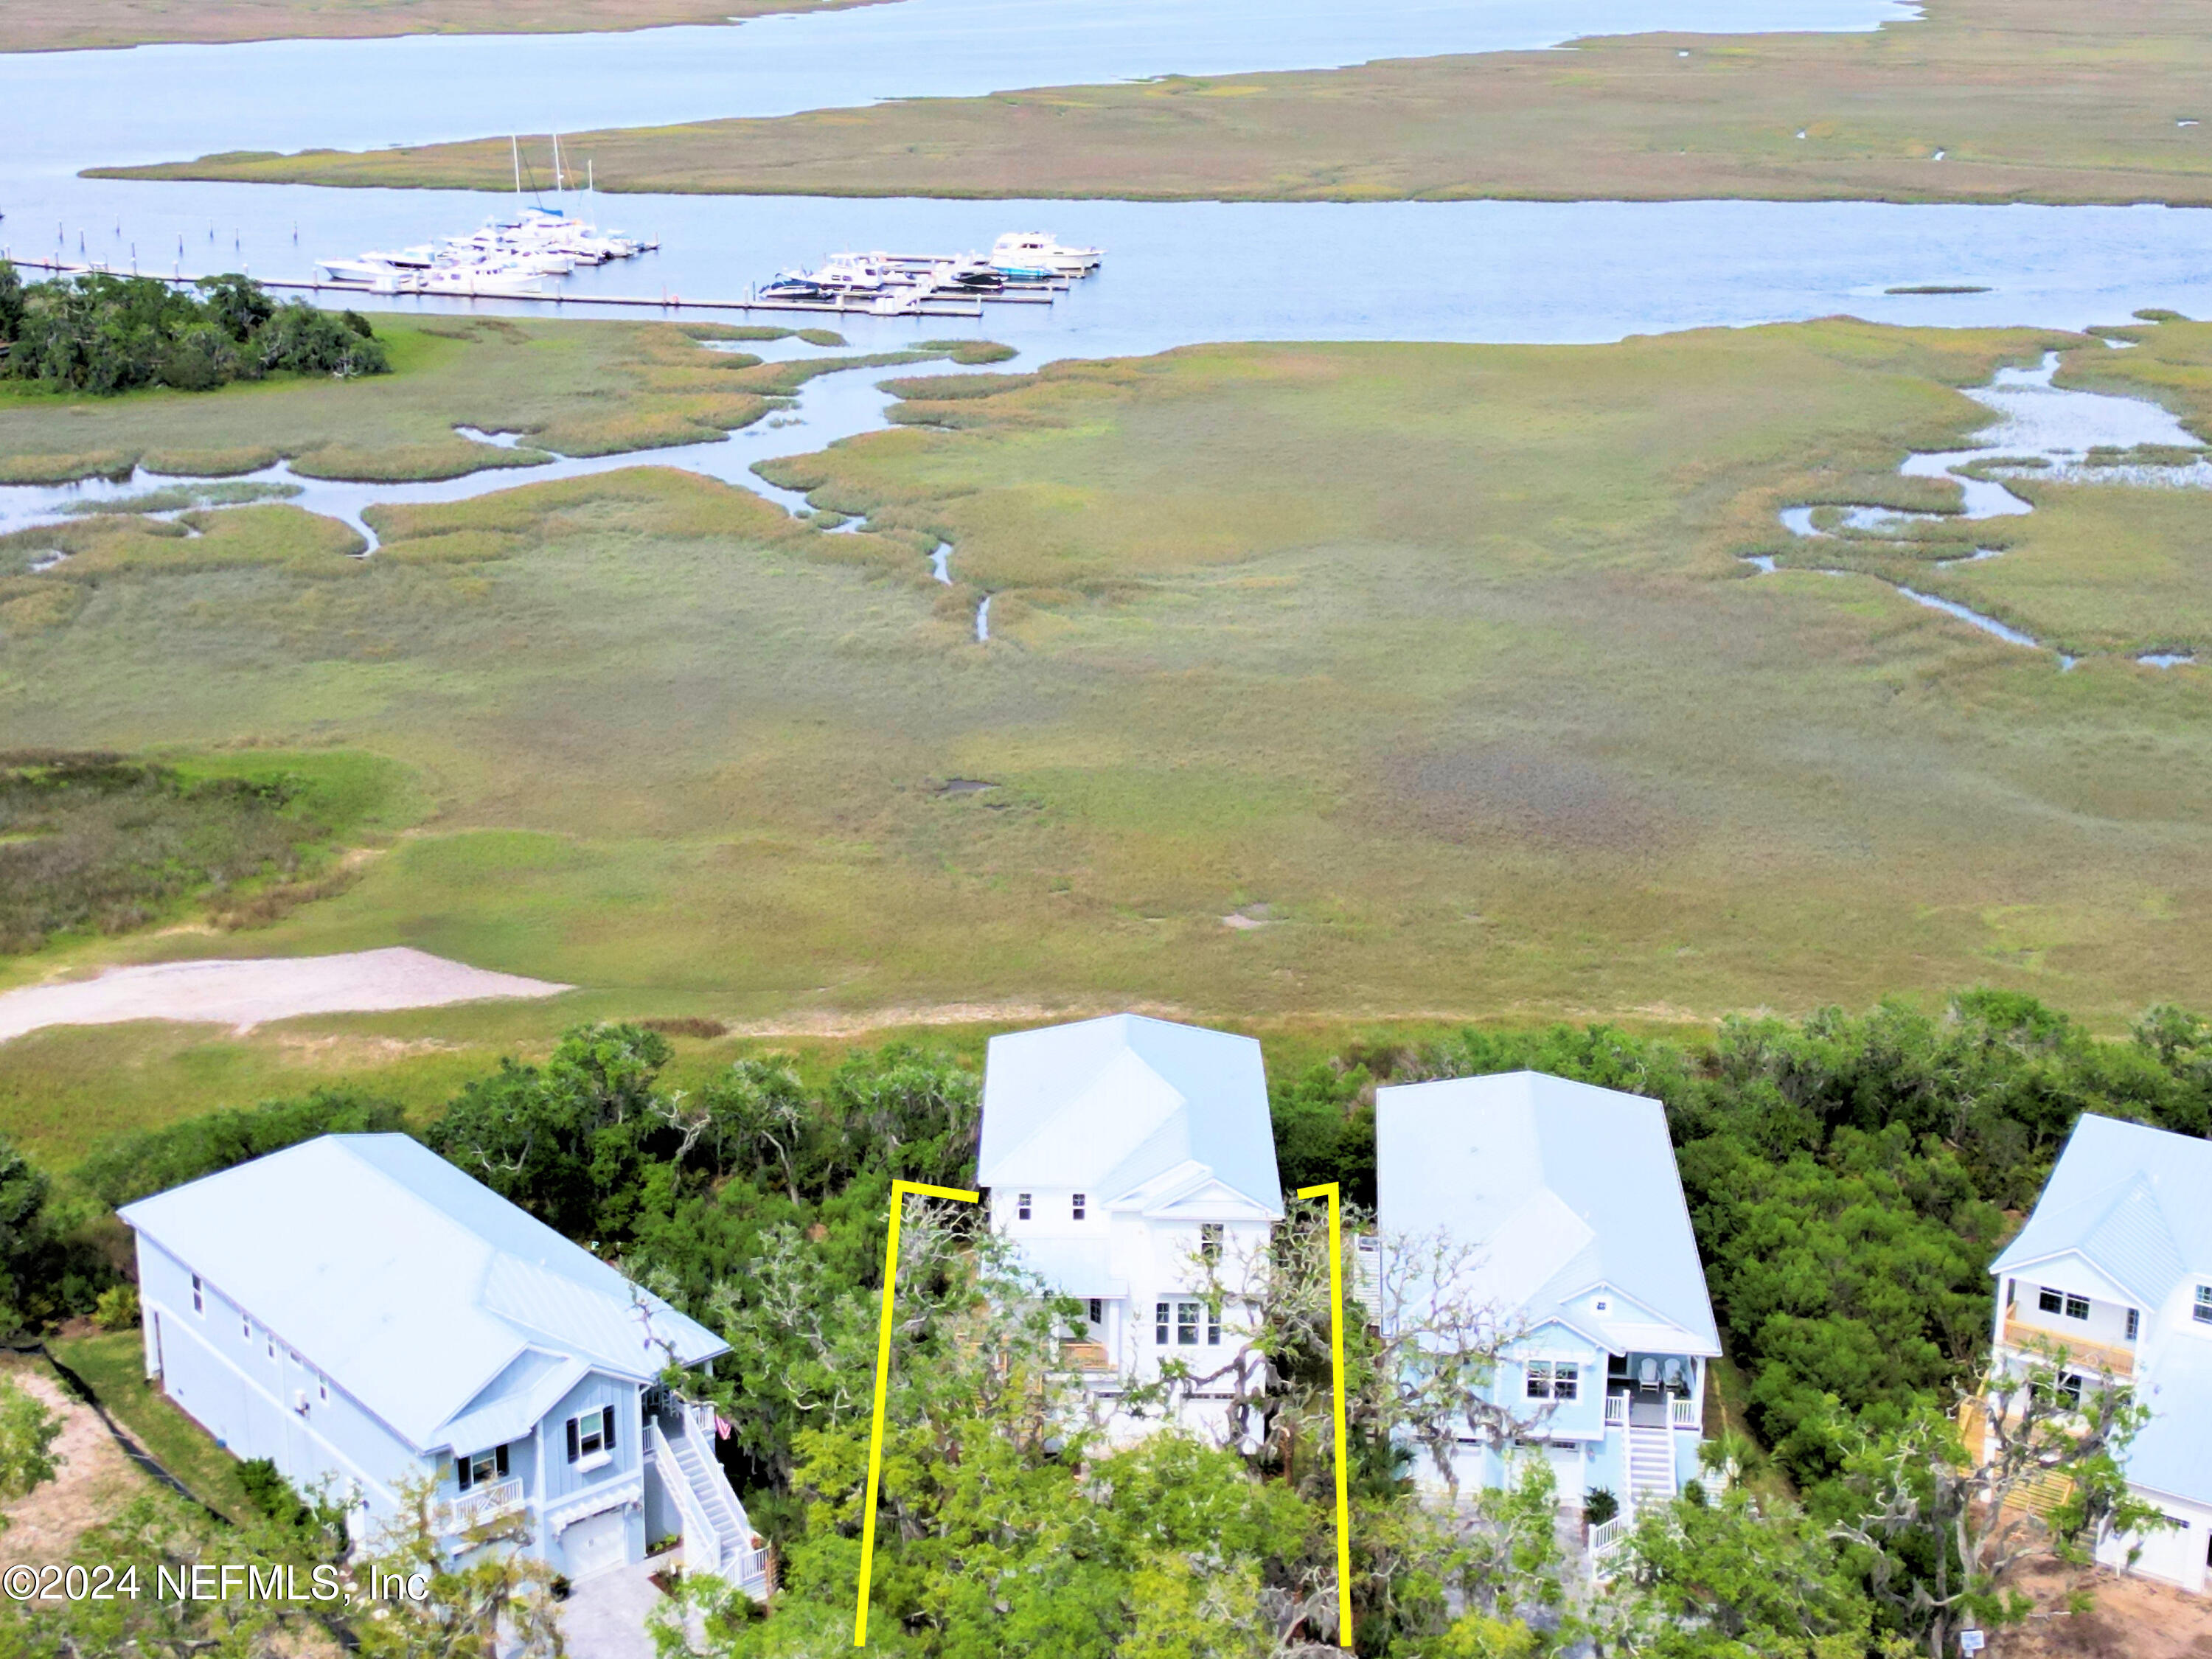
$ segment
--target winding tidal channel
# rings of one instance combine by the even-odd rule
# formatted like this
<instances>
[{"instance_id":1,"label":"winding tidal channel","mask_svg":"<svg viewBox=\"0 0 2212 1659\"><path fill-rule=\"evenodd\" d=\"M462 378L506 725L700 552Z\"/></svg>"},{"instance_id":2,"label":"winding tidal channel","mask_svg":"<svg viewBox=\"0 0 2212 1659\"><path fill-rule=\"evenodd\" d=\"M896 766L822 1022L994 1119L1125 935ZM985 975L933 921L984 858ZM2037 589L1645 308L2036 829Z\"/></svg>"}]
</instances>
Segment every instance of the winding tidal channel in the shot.
<instances>
[{"instance_id":1,"label":"winding tidal channel","mask_svg":"<svg viewBox=\"0 0 2212 1659\"><path fill-rule=\"evenodd\" d=\"M898 3L611 34L399 37L0 55L0 250L168 274L240 270L269 281L308 279L317 260L465 231L514 205L507 193L96 180L79 170L242 149L360 149L503 134L538 135L1157 76L1328 68L1377 59L1553 46L1579 36L1665 30L1695 33L1867 29L1912 15L1899 0L898 0ZM737 299L750 283L839 248L970 249L1011 228L1042 228L1108 250L1104 270L1049 306L996 306L980 321L840 317L854 349L875 353L964 327L1017 349L1018 368L1226 341L1306 340L1599 343L1637 334L1850 314L1898 325L2089 326L2149 307L2212 316L2212 211L2172 209L1734 202L1146 203L571 195L568 205L601 222L659 236L660 252L566 278L562 315L653 317L593 297ZM447 501L643 463L688 468L804 511L804 501L751 471L757 459L820 447L885 423L878 369L821 374L784 414L720 440L623 455L557 458L426 483L360 483L303 477L284 465L237 480L153 478L0 489L0 530L47 523L151 491L256 484L376 538L362 515L375 504ZM529 302L416 299L386 303L415 312L545 313ZM2027 508L1999 483L1962 476L1968 515ZM1801 512L1800 533L1880 535L1879 521ZM1994 436L1990 449L2065 464L2057 449ZM2001 379L1979 397L2010 421L2003 399L2035 388ZM932 574L951 584L951 548L937 550ZM989 640L988 596L974 618L977 641ZM1960 609L1970 622L2006 638L2003 624ZM468 434L510 447L514 434Z\"/></svg>"},{"instance_id":2,"label":"winding tidal channel","mask_svg":"<svg viewBox=\"0 0 2212 1659\"><path fill-rule=\"evenodd\" d=\"M1915 453L1899 467L1900 477L1943 480L1962 490L1960 511L1954 514L1865 506L1785 508L1779 516L1784 527L1802 540L1905 548L1898 533L1911 526L1980 521L2033 513L2033 504L2005 487L2004 478L2147 488L2212 489L2212 462L2203 442L2165 409L2147 400L2056 387L2052 382L2061 359L2052 351L2034 368L1999 368L1989 385L1966 392L1999 416L1975 447L1960 451ZM1960 602L1889 581L1903 597L1957 618L2008 644L2040 650L2044 641ZM2134 658L2145 665L2170 669L2195 663L2189 653L2151 652ZM1960 558L1934 561L1934 569L1997 558L2002 550L1980 547ZM2142 452L2193 451L2187 462L2143 459ZM1750 555L1746 560L1763 574L1778 570L1773 555ZM1884 580L1869 573L1812 566L1818 574ZM2075 657L2057 653L2062 672L2075 665Z\"/></svg>"}]
</instances>

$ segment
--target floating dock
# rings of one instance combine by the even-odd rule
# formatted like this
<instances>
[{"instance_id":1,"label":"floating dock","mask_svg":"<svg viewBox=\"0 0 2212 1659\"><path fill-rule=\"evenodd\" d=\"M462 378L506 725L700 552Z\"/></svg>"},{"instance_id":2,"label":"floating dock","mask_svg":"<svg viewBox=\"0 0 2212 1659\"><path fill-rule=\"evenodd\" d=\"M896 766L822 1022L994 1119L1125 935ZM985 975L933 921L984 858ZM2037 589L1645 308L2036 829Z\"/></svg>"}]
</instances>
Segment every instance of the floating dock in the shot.
<instances>
[{"instance_id":1,"label":"floating dock","mask_svg":"<svg viewBox=\"0 0 2212 1659\"><path fill-rule=\"evenodd\" d=\"M955 295L948 292L903 296L896 308L881 308L878 299L842 296L806 300L787 299L699 300L665 295L659 297L554 293L538 295L471 295L408 292L384 293L362 284L306 281L259 280L259 286L268 290L347 295L366 300L416 298L466 300L479 298L526 304L607 306L673 311L693 310L799 312L850 315L915 316L980 319L984 300L1017 303L1051 303L1050 295ZM204 278L122 270L103 264L11 258L16 267L65 275L100 274L127 276L143 276L174 285L192 285Z\"/></svg>"}]
</instances>

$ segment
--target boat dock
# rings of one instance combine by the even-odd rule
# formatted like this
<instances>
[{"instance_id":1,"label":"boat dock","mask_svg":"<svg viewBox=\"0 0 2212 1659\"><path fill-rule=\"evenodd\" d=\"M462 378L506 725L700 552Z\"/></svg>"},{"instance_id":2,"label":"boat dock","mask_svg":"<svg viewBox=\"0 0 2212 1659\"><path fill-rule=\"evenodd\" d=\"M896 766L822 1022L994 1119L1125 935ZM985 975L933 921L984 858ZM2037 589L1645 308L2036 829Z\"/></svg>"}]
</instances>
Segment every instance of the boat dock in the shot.
<instances>
[{"instance_id":1,"label":"boat dock","mask_svg":"<svg viewBox=\"0 0 2212 1659\"><path fill-rule=\"evenodd\" d=\"M818 299L763 298L752 295L740 300L698 300L663 294L660 297L553 293L542 295L494 295L508 303L605 306L674 311L688 310L799 312L853 315L898 315L975 319L983 315L982 301L1050 304L1050 294L967 296L899 295L896 308L883 307L879 300L856 296L827 296ZM11 258L17 268L69 275L148 276L172 285L192 285L203 278L119 270L108 264ZM359 283L256 279L269 290L346 295L365 300L417 297L468 299L468 295L386 295Z\"/></svg>"}]
</instances>

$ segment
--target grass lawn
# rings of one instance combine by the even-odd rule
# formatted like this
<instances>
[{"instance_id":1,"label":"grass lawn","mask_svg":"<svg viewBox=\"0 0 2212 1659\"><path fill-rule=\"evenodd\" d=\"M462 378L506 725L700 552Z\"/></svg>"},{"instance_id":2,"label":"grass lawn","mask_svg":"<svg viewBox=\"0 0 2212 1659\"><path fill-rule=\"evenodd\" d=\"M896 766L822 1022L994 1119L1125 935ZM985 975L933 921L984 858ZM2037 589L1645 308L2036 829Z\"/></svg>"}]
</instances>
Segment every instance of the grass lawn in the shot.
<instances>
[{"instance_id":1,"label":"grass lawn","mask_svg":"<svg viewBox=\"0 0 2212 1659\"><path fill-rule=\"evenodd\" d=\"M412 827L380 833L353 885L253 930L59 944L7 969L15 982L118 960L323 952L397 944L584 988L549 1003L287 1022L245 1037L154 1025L39 1033L0 1049L0 1126L64 1163L109 1129L358 1075L426 1109L501 1052L540 1053L571 1020L611 1015L726 1021L729 1036L679 1046L700 1066L768 1040L826 1054L861 1033L948 1026L970 1048L991 1028L1127 1005L1257 1030L1279 1068L1358 1029L1412 1032L1459 1018L1611 1018L1663 1025L1988 982L2024 988L2108 1027L2160 999L2212 1007L2211 750L2202 672L2137 668L2128 652L2212 638L2191 537L2212 497L2084 487L2008 530L2008 557L1959 570L2038 630L2098 642L2072 674L1863 580L1750 572L1738 555L1787 541L1773 515L1792 501L1883 499L1908 447L1954 448L1986 414L1954 389L2069 344L2063 380L2120 376L2203 419L2212 328L2145 325L2136 352L2028 331L1904 331L1833 321L1555 348L1377 344L1212 347L947 387L906 410L920 420L789 465L822 506L871 512L872 534L827 535L733 488L650 467L383 514L372 560L314 551L197 566L126 525L88 530L107 552L21 581L73 595L0 638L0 720L20 743L173 754L368 753L410 779ZM625 325L546 323L525 331L558 357L564 331ZM930 580L927 550L953 542L951 588ZM134 442L173 442L147 404ZM973 613L990 592L994 641L975 643Z\"/></svg>"},{"instance_id":2,"label":"grass lawn","mask_svg":"<svg viewBox=\"0 0 2212 1659\"><path fill-rule=\"evenodd\" d=\"M1928 0L1924 17L1856 34L1640 35L1584 40L1569 50L1386 61L1345 70L1017 91L975 99L908 100L792 116L576 134L605 191L1190 199L1706 199L2203 203L2212 199L2212 124L2204 99L2212 66L2212 11L2204 0L2118 0L2090 9L2052 0ZM368 153L231 154L165 166L114 169L105 175L504 189L512 170L507 136Z\"/></svg>"},{"instance_id":3,"label":"grass lawn","mask_svg":"<svg viewBox=\"0 0 2212 1659\"><path fill-rule=\"evenodd\" d=\"M237 1474L238 1461L146 1380L143 1333L133 1329L55 1341L49 1345L57 1358L82 1378L98 1401L143 1449L201 1499L234 1521L252 1510Z\"/></svg>"},{"instance_id":4,"label":"grass lawn","mask_svg":"<svg viewBox=\"0 0 2212 1659\"><path fill-rule=\"evenodd\" d=\"M112 47L159 42L212 43L278 39L373 37L432 33L537 33L625 30L675 24L708 24L768 14L826 10L880 0L198 0L186 8L157 3L151 0L9 0L0 50L18 52Z\"/></svg>"}]
</instances>

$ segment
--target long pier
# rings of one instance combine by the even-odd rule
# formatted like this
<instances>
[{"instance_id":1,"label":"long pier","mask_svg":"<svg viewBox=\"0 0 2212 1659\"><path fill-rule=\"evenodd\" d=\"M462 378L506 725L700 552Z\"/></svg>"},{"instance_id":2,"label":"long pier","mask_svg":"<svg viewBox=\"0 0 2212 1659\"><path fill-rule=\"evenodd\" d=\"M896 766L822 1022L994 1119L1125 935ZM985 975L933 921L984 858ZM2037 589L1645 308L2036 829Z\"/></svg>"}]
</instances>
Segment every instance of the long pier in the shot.
<instances>
[{"instance_id":1,"label":"long pier","mask_svg":"<svg viewBox=\"0 0 2212 1659\"><path fill-rule=\"evenodd\" d=\"M424 298L460 300L483 299L534 304L605 306L672 311L689 310L803 313L848 315L981 318L984 303L1053 304L1056 293L1066 290L1066 282L1009 284L1006 289L987 294L957 294L940 289L917 294L889 308L881 307L881 297L836 296L807 299L747 297L742 300L699 300L665 294L659 297L552 293L539 295L475 295L411 290L386 293L362 283L260 279L262 289L302 293L341 295L366 299ZM204 278L120 270L105 264L12 258L16 267L66 275L147 276L173 285L191 285Z\"/></svg>"}]
</instances>

